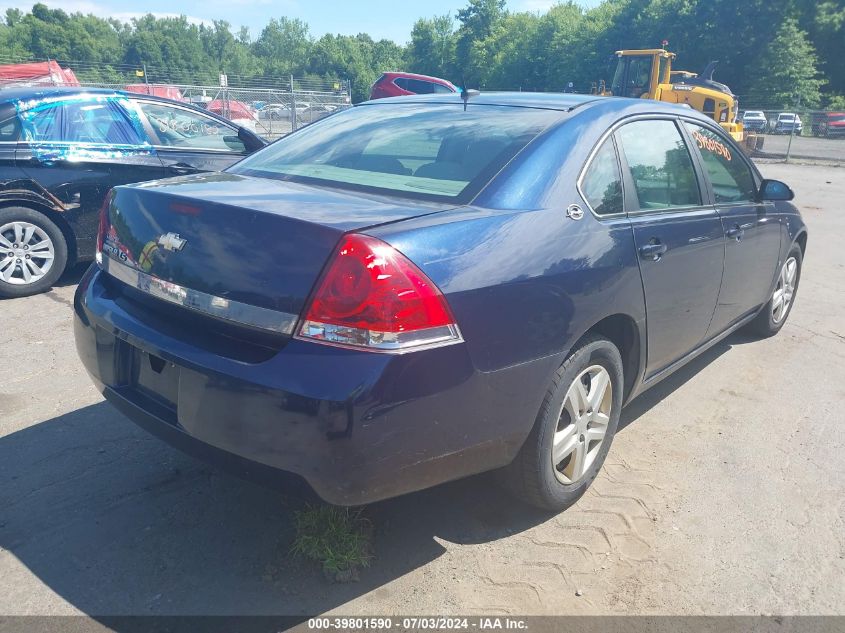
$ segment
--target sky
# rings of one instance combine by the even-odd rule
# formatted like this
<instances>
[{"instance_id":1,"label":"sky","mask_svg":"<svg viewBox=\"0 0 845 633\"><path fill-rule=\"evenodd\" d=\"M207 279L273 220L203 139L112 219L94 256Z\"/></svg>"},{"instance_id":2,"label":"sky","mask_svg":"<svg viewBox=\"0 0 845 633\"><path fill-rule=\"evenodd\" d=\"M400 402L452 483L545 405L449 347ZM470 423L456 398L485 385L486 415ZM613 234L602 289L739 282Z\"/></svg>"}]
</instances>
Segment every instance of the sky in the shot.
<instances>
[{"instance_id":1,"label":"sky","mask_svg":"<svg viewBox=\"0 0 845 633\"><path fill-rule=\"evenodd\" d=\"M111 16L127 21L132 17L148 13L162 16L183 14L193 21L210 23L214 19L227 20L236 31L241 25L249 27L253 37L257 37L261 29L271 18L284 16L301 19L309 25L311 34L317 38L326 33L355 34L362 32L368 33L375 39L391 39L400 44L408 43L413 23L419 18L452 13L468 4L463 0L366 0L41 0L51 8L60 8L68 12L92 13L101 17ZM508 0L508 8L513 11L547 11L557 0ZM27 12L37 0L0 0L0 12L12 6ZM579 4L586 7L596 6L601 0L579 0Z\"/></svg>"}]
</instances>

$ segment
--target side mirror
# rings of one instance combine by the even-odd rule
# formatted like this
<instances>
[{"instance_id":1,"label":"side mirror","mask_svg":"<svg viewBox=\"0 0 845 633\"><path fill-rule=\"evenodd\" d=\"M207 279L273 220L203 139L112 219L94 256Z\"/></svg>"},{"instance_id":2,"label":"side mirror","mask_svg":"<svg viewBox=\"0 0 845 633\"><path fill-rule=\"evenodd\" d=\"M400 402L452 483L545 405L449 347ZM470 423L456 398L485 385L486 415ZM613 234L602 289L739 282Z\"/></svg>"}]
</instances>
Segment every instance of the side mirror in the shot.
<instances>
[{"instance_id":1,"label":"side mirror","mask_svg":"<svg viewBox=\"0 0 845 633\"><path fill-rule=\"evenodd\" d=\"M239 136L227 135L223 136L223 140L227 147L231 150L235 152L242 153L246 151L246 144L241 140Z\"/></svg>"},{"instance_id":2,"label":"side mirror","mask_svg":"<svg viewBox=\"0 0 845 633\"><path fill-rule=\"evenodd\" d=\"M794 193L790 187L781 181L768 179L764 179L761 184L758 194L758 198L762 201L789 201L794 199Z\"/></svg>"},{"instance_id":3,"label":"side mirror","mask_svg":"<svg viewBox=\"0 0 845 633\"><path fill-rule=\"evenodd\" d=\"M239 127L238 130L237 136L243 144L247 152L248 153L252 153L264 147L267 143L257 135L251 131L243 127Z\"/></svg>"}]
</instances>

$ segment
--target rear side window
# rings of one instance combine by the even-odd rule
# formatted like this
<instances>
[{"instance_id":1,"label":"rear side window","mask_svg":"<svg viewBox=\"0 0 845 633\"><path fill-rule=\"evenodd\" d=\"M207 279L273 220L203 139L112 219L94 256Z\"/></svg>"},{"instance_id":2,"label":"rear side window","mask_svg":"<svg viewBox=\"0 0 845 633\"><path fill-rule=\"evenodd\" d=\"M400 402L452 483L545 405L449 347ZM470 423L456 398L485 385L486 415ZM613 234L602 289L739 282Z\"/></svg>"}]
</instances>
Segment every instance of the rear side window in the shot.
<instances>
[{"instance_id":1,"label":"rear side window","mask_svg":"<svg viewBox=\"0 0 845 633\"><path fill-rule=\"evenodd\" d=\"M402 195L408 197L460 201L468 199L486 185L506 163L547 127L561 118L560 111L479 105L464 109L457 99L456 106L440 104L370 105L351 108L306 127L245 159L229 170L235 173Z\"/></svg>"},{"instance_id":2,"label":"rear side window","mask_svg":"<svg viewBox=\"0 0 845 633\"><path fill-rule=\"evenodd\" d=\"M701 204L700 192L688 148L674 122L667 120L643 120L630 123L620 128L617 134L634 182L637 199L641 210L656 210L677 207L697 206Z\"/></svg>"},{"instance_id":3,"label":"rear side window","mask_svg":"<svg viewBox=\"0 0 845 633\"><path fill-rule=\"evenodd\" d=\"M0 123L0 142L15 142L19 140L20 136L20 127L17 118L13 117Z\"/></svg>"},{"instance_id":4,"label":"rear side window","mask_svg":"<svg viewBox=\"0 0 845 633\"><path fill-rule=\"evenodd\" d=\"M433 84L433 92L440 94L451 94L454 92L449 88L441 84Z\"/></svg>"},{"instance_id":5,"label":"rear side window","mask_svg":"<svg viewBox=\"0 0 845 633\"><path fill-rule=\"evenodd\" d=\"M418 94L427 94L434 93L436 84L427 81L409 78L399 77L394 80L394 83L402 89Z\"/></svg>"},{"instance_id":6,"label":"rear side window","mask_svg":"<svg viewBox=\"0 0 845 633\"><path fill-rule=\"evenodd\" d=\"M142 141L138 131L118 102L113 99L77 99L42 104L19 114L26 139L33 142L60 142L117 145L140 145Z\"/></svg>"},{"instance_id":7,"label":"rear side window","mask_svg":"<svg viewBox=\"0 0 845 633\"><path fill-rule=\"evenodd\" d=\"M699 151L706 172L712 185L716 203L728 203L754 200L756 193L756 188L754 178L750 168L740 156L731 148L730 143L718 133L710 129L691 123L685 123Z\"/></svg>"},{"instance_id":8,"label":"rear side window","mask_svg":"<svg viewBox=\"0 0 845 633\"><path fill-rule=\"evenodd\" d=\"M612 139L607 139L593 158L584 174L581 183L582 192L586 200L595 213L599 215L619 214L623 212L623 194L621 176L615 148Z\"/></svg>"}]
</instances>

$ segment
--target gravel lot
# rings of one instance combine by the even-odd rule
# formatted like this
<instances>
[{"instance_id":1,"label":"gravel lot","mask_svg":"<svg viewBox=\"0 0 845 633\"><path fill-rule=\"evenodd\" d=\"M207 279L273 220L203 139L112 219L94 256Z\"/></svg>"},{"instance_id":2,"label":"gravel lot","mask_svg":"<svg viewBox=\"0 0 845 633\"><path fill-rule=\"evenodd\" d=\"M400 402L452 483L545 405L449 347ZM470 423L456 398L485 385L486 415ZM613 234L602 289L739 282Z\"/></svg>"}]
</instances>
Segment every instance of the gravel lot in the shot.
<instances>
[{"instance_id":1,"label":"gravel lot","mask_svg":"<svg viewBox=\"0 0 845 633\"><path fill-rule=\"evenodd\" d=\"M841 162L845 161L845 138L822 138L806 136L794 136L792 140L792 145L790 149L790 157L797 159L801 158ZM765 139L762 151L768 154L785 156L789 145L790 135L777 135L767 134Z\"/></svg>"},{"instance_id":2,"label":"gravel lot","mask_svg":"<svg viewBox=\"0 0 845 633\"><path fill-rule=\"evenodd\" d=\"M351 614L770 614L845 614L845 249L845 169L767 164L763 173L793 183L810 230L809 251L795 309L780 335L762 342L736 334L636 401L626 411L605 468L588 494L574 508L557 516L542 515L502 496L484 475L372 506L367 511L376 525L374 565L355 584L329 585L317 570L288 557L292 531L290 508L279 494L239 480L192 460L144 433L103 403L78 363L72 337L70 305L78 270L49 294L3 302L0 341L0 614L312 614L333 611Z\"/></svg>"}]
</instances>

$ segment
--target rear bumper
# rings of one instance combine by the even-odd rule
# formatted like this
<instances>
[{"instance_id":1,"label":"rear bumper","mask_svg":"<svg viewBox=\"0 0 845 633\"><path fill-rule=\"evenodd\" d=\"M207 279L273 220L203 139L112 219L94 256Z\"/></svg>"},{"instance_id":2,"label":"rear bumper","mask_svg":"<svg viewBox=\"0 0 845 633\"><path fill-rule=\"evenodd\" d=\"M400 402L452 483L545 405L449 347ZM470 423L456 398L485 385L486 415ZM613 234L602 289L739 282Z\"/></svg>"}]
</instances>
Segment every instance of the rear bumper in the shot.
<instances>
[{"instance_id":1,"label":"rear bumper","mask_svg":"<svg viewBox=\"0 0 845 633\"><path fill-rule=\"evenodd\" d=\"M76 348L84 365L103 395L128 417L180 449L212 462L226 461L246 476L283 479L292 489L309 487L328 503L357 506L509 464L531 428L557 358L550 358L490 373L476 371L463 344L401 355L363 352L292 340L266 361L250 363L217 354L155 327L132 312L131 305L111 295L94 265L81 280L74 300ZM158 400L134 384L125 370L127 354L137 358L139 351L165 361L172 372L170 399Z\"/></svg>"}]
</instances>

